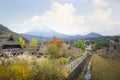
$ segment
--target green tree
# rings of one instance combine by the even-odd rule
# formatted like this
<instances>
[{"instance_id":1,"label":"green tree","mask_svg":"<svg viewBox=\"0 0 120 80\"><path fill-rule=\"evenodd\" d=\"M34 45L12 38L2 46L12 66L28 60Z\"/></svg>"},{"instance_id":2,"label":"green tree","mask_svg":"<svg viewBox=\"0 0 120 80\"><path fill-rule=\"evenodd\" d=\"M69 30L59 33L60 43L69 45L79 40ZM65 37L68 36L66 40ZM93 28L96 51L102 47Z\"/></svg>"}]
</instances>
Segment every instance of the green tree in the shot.
<instances>
[{"instance_id":1,"label":"green tree","mask_svg":"<svg viewBox=\"0 0 120 80\"><path fill-rule=\"evenodd\" d=\"M22 37L18 37L18 39L22 47L26 46L25 45L25 41Z\"/></svg>"},{"instance_id":2,"label":"green tree","mask_svg":"<svg viewBox=\"0 0 120 80\"><path fill-rule=\"evenodd\" d=\"M76 44L75 46L82 49L83 50L85 50L85 46L82 40L78 40L77 39Z\"/></svg>"},{"instance_id":3,"label":"green tree","mask_svg":"<svg viewBox=\"0 0 120 80\"><path fill-rule=\"evenodd\" d=\"M109 46L109 42L104 41L100 41L94 44L92 49L95 51L103 47L108 47Z\"/></svg>"},{"instance_id":4,"label":"green tree","mask_svg":"<svg viewBox=\"0 0 120 80\"><path fill-rule=\"evenodd\" d=\"M32 38L34 39L30 42L30 46L37 46L38 42L39 41L35 38Z\"/></svg>"},{"instance_id":5,"label":"green tree","mask_svg":"<svg viewBox=\"0 0 120 80\"><path fill-rule=\"evenodd\" d=\"M45 54L50 56L52 59L60 57L63 55L60 47L59 47L55 44L52 44L48 45L48 46L44 51Z\"/></svg>"}]
</instances>

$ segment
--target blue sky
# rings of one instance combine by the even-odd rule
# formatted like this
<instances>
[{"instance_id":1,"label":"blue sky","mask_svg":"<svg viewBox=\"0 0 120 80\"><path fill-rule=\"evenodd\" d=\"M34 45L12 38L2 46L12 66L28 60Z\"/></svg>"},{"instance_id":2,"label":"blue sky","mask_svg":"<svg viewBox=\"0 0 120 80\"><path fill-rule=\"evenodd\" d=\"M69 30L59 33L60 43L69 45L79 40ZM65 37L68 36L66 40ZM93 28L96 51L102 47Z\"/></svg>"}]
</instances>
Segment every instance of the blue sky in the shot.
<instances>
[{"instance_id":1,"label":"blue sky","mask_svg":"<svg viewBox=\"0 0 120 80\"><path fill-rule=\"evenodd\" d=\"M39 15L43 13L49 8L50 4L51 3L47 0L0 0L0 11L1 9L0 16L0 22L4 23L4 24L9 26L9 24L16 24L22 22L26 19L28 19L35 15Z\"/></svg>"},{"instance_id":2,"label":"blue sky","mask_svg":"<svg viewBox=\"0 0 120 80\"><path fill-rule=\"evenodd\" d=\"M120 35L120 5L120 0L0 0L0 24L2 24L6 26L15 32L24 33L37 28L38 29L40 29L44 27L45 26L50 28L58 32L66 34L86 34L92 32L96 32L105 35Z\"/></svg>"}]
</instances>

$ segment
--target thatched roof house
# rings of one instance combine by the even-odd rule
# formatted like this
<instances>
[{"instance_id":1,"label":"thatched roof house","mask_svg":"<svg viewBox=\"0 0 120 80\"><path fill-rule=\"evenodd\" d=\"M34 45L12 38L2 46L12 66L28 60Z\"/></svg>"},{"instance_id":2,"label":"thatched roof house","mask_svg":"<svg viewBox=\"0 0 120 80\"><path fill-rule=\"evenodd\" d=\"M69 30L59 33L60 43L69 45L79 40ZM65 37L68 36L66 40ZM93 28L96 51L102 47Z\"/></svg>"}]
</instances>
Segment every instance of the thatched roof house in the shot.
<instances>
[{"instance_id":1,"label":"thatched roof house","mask_svg":"<svg viewBox=\"0 0 120 80\"><path fill-rule=\"evenodd\" d=\"M4 56L8 57L6 56L14 55L18 55L23 53L24 51L22 47L19 42L16 42L12 36L13 35L0 35L0 55Z\"/></svg>"},{"instance_id":2,"label":"thatched roof house","mask_svg":"<svg viewBox=\"0 0 120 80\"><path fill-rule=\"evenodd\" d=\"M0 49L12 49L17 48L22 49L22 47L19 42L16 42L11 35L0 35Z\"/></svg>"}]
</instances>

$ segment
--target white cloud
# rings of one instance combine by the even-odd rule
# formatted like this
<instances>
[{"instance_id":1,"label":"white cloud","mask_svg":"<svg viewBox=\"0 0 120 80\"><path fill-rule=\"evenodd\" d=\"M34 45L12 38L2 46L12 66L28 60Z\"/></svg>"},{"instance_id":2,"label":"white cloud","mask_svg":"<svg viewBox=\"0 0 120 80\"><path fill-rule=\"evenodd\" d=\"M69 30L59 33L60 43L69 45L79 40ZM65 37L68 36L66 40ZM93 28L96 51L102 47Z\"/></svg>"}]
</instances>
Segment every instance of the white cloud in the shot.
<instances>
[{"instance_id":1,"label":"white cloud","mask_svg":"<svg viewBox=\"0 0 120 80\"><path fill-rule=\"evenodd\" d=\"M46 26L59 32L66 34L72 34L70 33L79 34L83 34L91 32L97 32L102 34L109 35L120 34L119 30L120 30L120 27L117 26L120 26L119 22L110 20L110 16L112 15L112 9L108 7L108 3L103 0L93 0L93 5L97 7L93 12L93 13L86 16L87 15L76 14L77 12L76 8L73 6L74 5L69 3L61 4L57 2L54 2L51 6L49 10L47 11L42 15L38 16L39 15L34 16L30 19L25 21L18 30L22 29L22 32L26 32L33 29L39 29L44 26ZM115 27L119 29L113 29L115 28ZM111 32L112 29L112 34Z\"/></svg>"},{"instance_id":2,"label":"white cloud","mask_svg":"<svg viewBox=\"0 0 120 80\"><path fill-rule=\"evenodd\" d=\"M108 5L106 1L104 0L92 0L94 5L92 5L96 8L106 8Z\"/></svg>"}]
</instances>

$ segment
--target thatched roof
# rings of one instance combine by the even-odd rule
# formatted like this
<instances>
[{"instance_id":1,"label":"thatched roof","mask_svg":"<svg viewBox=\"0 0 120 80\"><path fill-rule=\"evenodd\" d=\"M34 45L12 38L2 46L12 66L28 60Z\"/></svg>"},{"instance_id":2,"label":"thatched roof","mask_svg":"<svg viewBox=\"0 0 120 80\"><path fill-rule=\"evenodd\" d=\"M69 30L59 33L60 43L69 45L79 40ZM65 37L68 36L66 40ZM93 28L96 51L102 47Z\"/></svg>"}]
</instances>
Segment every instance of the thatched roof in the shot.
<instances>
[{"instance_id":1,"label":"thatched roof","mask_svg":"<svg viewBox=\"0 0 120 80\"><path fill-rule=\"evenodd\" d=\"M5 45L11 45L9 46L16 45L20 45L21 47L20 43L15 41L11 35L7 35L3 34L5 35L0 35L0 47L4 46Z\"/></svg>"},{"instance_id":2,"label":"thatched roof","mask_svg":"<svg viewBox=\"0 0 120 80\"><path fill-rule=\"evenodd\" d=\"M10 41L8 42L4 42L1 44L6 45L20 45L20 43L18 42Z\"/></svg>"},{"instance_id":3,"label":"thatched roof","mask_svg":"<svg viewBox=\"0 0 120 80\"><path fill-rule=\"evenodd\" d=\"M12 36L13 35L7 35L3 34L1 35L0 36L0 42L5 42L10 40L15 41Z\"/></svg>"}]
</instances>

